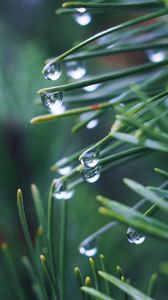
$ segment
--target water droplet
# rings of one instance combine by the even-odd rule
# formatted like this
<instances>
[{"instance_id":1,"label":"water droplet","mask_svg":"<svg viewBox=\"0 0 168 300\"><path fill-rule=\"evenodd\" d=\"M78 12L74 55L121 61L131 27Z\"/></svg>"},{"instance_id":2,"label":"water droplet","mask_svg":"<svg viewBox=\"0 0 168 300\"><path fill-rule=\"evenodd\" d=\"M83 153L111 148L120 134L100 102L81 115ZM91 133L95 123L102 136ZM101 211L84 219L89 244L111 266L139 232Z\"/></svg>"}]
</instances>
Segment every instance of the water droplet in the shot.
<instances>
[{"instance_id":1,"label":"water droplet","mask_svg":"<svg viewBox=\"0 0 168 300\"><path fill-rule=\"evenodd\" d=\"M98 164L97 166L92 168L88 168L84 167L82 171L82 174L81 174L83 178L86 182L93 183L97 181L99 179L100 175L100 167Z\"/></svg>"},{"instance_id":2,"label":"water droplet","mask_svg":"<svg viewBox=\"0 0 168 300\"><path fill-rule=\"evenodd\" d=\"M61 65L60 61L58 61L54 63L50 63L45 66L44 71L44 77L49 80L55 81L56 80L60 77L61 73Z\"/></svg>"},{"instance_id":3,"label":"water droplet","mask_svg":"<svg viewBox=\"0 0 168 300\"><path fill-rule=\"evenodd\" d=\"M72 197L74 194L74 190L68 190L67 186L65 182L61 182L60 180L57 180L55 184L55 190L53 194L54 198L58 199L59 200L67 200L71 198L72 198Z\"/></svg>"},{"instance_id":4,"label":"water droplet","mask_svg":"<svg viewBox=\"0 0 168 300\"><path fill-rule=\"evenodd\" d=\"M80 13L85 13L86 12L86 8L82 7L78 8L76 8L76 11Z\"/></svg>"},{"instance_id":5,"label":"water droplet","mask_svg":"<svg viewBox=\"0 0 168 300\"><path fill-rule=\"evenodd\" d=\"M67 69L67 75L72 78L75 79L80 79L86 74L86 70L82 64L81 62L75 61L70 61L66 63Z\"/></svg>"},{"instance_id":6,"label":"water droplet","mask_svg":"<svg viewBox=\"0 0 168 300\"><path fill-rule=\"evenodd\" d=\"M148 50L147 53L147 55L149 59L151 62L156 62L154 63L160 62L164 60L166 56L166 53L164 51L160 50L159 51L157 50L158 51L154 50Z\"/></svg>"},{"instance_id":7,"label":"water droplet","mask_svg":"<svg viewBox=\"0 0 168 300\"><path fill-rule=\"evenodd\" d=\"M101 84L99 83L97 84L95 84L83 87L83 91L84 90L88 92L92 92L98 89Z\"/></svg>"},{"instance_id":8,"label":"water droplet","mask_svg":"<svg viewBox=\"0 0 168 300\"><path fill-rule=\"evenodd\" d=\"M95 120L92 120L89 122L88 123L86 126L87 129L92 129L96 127L98 125L99 121L98 119L93 119Z\"/></svg>"},{"instance_id":9,"label":"water droplet","mask_svg":"<svg viewBox=\"0 0 168 300\"><path fill-rule=\"evenodd\" d=\"M99 157L100 153L99 149L96 149L92 150L88 150L83 153L80 158L80 160L81 164L87 167L88 168L92 168L98 165L99 161Z\"/></svg>"},{"instance_id":10,"label":"water droplet","mask_svg":"<svg viewBox=\"0 0 168 300\"><path fill-rule=\"evenodd\" d=\"M70 165L68 157L64 157L58 161L54 164L55 165L50 168L54 170L56 169L57 172L62 175L66 175L71 171L73 166L71 165Z\"/></svg>"},{"instance_id":11,"label":"water droplet","mask_svg":"<svg viewBox=\"0 0 168 300\"><path fill-rule=\"evenodd\" d=\"M98 251L98 247L96 246L95 241L93 241L89 243L85 243L84 245L84 243L79 246L79 250L80 254L86 255L87 257L91 257L95 255Z\"/></svg>"},{"instance_id":12,"label":"water droplet","mask_svg":"<svg viewBox=\"0 0 168 300\"><path fill-rule=\"evenodd\" d=\"M54 93L48 92L41 94L41 99L45 107L49 109L52 113L58 109L62 104L63 100L63 92L56 92Z\"/></svg>"},{"instance_id":13,"label":"water droplet","mask_svg":"<svg viewBox=\"0 0 168 300\"><path fill-rule=\"evenodd\" d=\"M72 166L70 165L66 165L58 168L58 173L62 175L66 175L72 170Z\"/></svg>"},{"instance_id":14,"label":"water droplet","mask_svg":"<svg viewBox=\"0 0 168 300\"><path fill-rule=\"evenodd\" d=\"M127 237L129 242L132 243L137 244L137 245L142 243L144 242L146 237L140 232L137 230L131 227L129 227L127 231Z\"/></svg>"},{"instance_id":15,"label":"water droplet","mask_svg":"<svg viewBox=\"0 0 168 300\"><path fill-rule=\"evenodd\" d=\"M86 12L86 8L82 8L81 6L81 8L77 8L75 13L73 14L73 18L79 25L84 26L88 25L91 22L92 18L90 14Z\"/></svg>"}]
</instances>

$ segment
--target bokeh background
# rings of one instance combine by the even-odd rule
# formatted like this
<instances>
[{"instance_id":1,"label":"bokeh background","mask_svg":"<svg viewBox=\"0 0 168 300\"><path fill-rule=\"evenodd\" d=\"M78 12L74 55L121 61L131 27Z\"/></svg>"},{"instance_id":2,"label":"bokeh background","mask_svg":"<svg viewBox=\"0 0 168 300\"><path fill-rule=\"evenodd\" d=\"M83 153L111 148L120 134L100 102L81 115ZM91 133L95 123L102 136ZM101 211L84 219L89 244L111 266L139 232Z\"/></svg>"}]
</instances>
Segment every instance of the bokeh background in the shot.
<instances>
[{"instance_id":1,"label":"bokeh background","mask_svg":"<svg viewBox=\"0 0 168 300\"><path fill-rule=\"evenodd\" d=\"M50 0L1 0L0 6L0 141L0 242L6 241L10 246L15 259L20 276L28 295L33 299L27 275L20 261L20 256L25 255L27 251L18 218L16 203L16 191L18 187L22 188L25 200L26 212L33 239L36 231L36 223L34 209L30 189L31 183L36 183L40 190L45 206L50 183L55 175L49 168L56 160L92 143L105 135L110 128L113 117L109 114L108 118L102 118L97 128L92 130L84 129L75 135L69 131L75 121L71 119L61 120L57 122L41 125L30 125L30 118L46 111L40 106L36 104L38 98L36 93L39 88L45 87L50 84L40 74L46 58L58 55L73 45L75 41L80 41L94 33L127 18L129 16L94 15L91 23L86 26L79 26L70 15L55 16L54 10L62 5L62 1ZM95 194L103 194L113 199L132 205L138 198L123 185L122 178L129 177L148 185L161 183L161 179L154 175L153 167L165 167L165 157L152 154L111 171L105 175L94 185L84 184L77 189L75 196L68 204L67 260L66 265L66 289L67 299L79 299L79 291L73 273L73 268L77 265L81 267L84 275L90 274L90 269L87 258L80 255L77 249L80 242L90 234L108 222L107 218L100 216L97 211L98 206L95 199ZM121 265L127 275L136 286L145 290L147 286L147 279L153 272L157 271L159 262L167 258L167 246L148 237L142 245L133 245L128 243L126 236L126 228L119 227L108 232L98 241L99 253L104 253L107 258L108 272L114 271L115 264ZM101 59L98 65L91 61L89 67L95 74L98 70L111 68L117 65L122 66L130 65L137 60L145 61L144 53L133 56L121 56L114 59ZM0 261L0 299L15 299L9 283L9 275L5 267L2 255ZM164 295L164 278L161 279L159 288ZM57 204L55 214L59 222L59 204ZM57 240L58 229L56 229L56 242ZM163 299L160 293L158 299Z\"/></svg>"}]
</instances>

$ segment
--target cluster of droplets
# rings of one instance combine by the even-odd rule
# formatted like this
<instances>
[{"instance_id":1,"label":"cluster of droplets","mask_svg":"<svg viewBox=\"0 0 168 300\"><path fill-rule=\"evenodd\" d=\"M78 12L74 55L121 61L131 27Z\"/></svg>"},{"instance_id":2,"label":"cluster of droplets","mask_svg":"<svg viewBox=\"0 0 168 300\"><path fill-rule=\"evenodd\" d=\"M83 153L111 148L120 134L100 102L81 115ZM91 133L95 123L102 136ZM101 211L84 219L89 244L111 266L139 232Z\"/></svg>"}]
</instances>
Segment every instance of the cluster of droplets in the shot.
<instances>
[{"instance_id":1,"label":"cluster of droplets","mask_svg":"<svg viewBox=\"0 0 168 300\"><path fill-rule=\"evenodd\" d=\"M41 94L41 100L44 106L48 109L50 113L55 114L61 113L64 112L65 108L62 104L63 104L63 97L64 93L62 91L52 92L48 90L48 91L45 92ZM55 81L56 80L60 77L61 73L61 65L60 60L55 61L57 62L51 62L46 65L43 70L44 77L49 80Z\"/></svg>"},{"instance_id":2,"label":"cluster of droplets","mask_svg":"<svg viewBox=\"0 0 168 300\"><path fill-rule=\"evenodd\" d=\"M67 69L67 73L68 77L75 79L80 79L85 76L86 72L86 68L84 66L82 62L74 60L70 61L66 61L65 64L65 65ZM43 73L45 78L49 80L54 81L58 80L61 75L62 71L60 59L55 62L51 62L47 64L44 68ZM96 90L96 86L95 84L95 88Z\"/></svg>"},{"instance_id":3,"label":"cluster of droplets","mask_svg":"<svg viewBox=\"0 0 168 300\"><path fill-rule=\"evenodd\" d=\"M62 104L63 102L63 93L64 92L60 91L55 92L47 91L42 94L41 93L41 98L42 102L47 109L53 114L61 113L64 112L65 108ZM86 74L86 69L82 62L73 60L65 62L67 75L69 77L76 80L83 78ZM50 62L44 67L43 72L45 78L49 80L56 81L60 76L62 72L61 63L61 62L58 58L56 61ZM87 92L92 92L98 89L101 84L93 84L87 86L82 89ZM98 122L96 121L89 123L88 128L94 128Z\"/></svg>"},{"instance_id":4,"label":"cluster of droplets","mask_svg":"<svg viewBox=\"0 0 168 300\"><path fill-rule=\"evenodd\" d=\"M87 242L80 244L79 249L80 254L84 255L88 257L92 257L92 256L96 255L97 251L98 253L98 248L96 244L96 242L97 241L93 240L89 242Z\"/></svg>"},{"instance_id":5,"label":"cluster of droplets","mask_svg":"<svg viewBox=\"0 0 168 300\"><path fill-rule=\"evenodd\" d=\"M86 8L82 7L80 8L78 8L76 9L74 15L73 13L73 18L75 21L77 23L82 26L86 26L87 25L91 22L92 18L90 14L86 11Z\"/></svg>"},{"instance_id":6,"label":"cluster of droplets","mask_svg":"<svg viewBox=\"0 0 168 300\"><path fill-rule=\"evenodd\" d=\"M74 194L74 190L69 190L65 181L62 181L59 179L55 181L55 189L53 193L53 197L58 200L68 200L72 198Z\"/></svg>"},{"instance_id":7,"label":"cluster of droplets","mask_svg":"<svg viewBox=\"0 0 168 300\"><path fill-rule=\"evenodd\" d=\"M99 160L100 153L99 149L95 149L93 150L88 150L83 153L80 158L80 161L83 167L82 172L81 174L83 178L86 182L93 183L97 181L99 179L100 175L100 168L101 168L99 164L100 158Z\"/></svg>"},{"instance_id":8,"label":"cluster of droplets","mask_svg":"<svg viewBox=\"0 0 168 300\"><path fill-rule=\"evenodd\" d=\"M140 232L137 230L131 227L130 226L127 230L127 237L129 242L135 244L141 244L145 241L145 237L146 238L142 232Z\"/></svg>"},{"instance_id":9,"label":"cluster of droplets","mask_svg":"<svg viewBox=\"0 0 168 300\"><path fill-rule=\"evenodd\" d=\"M63 93L64 92L60 91L55 92L47 91L42 94L41 93L41 98L42 102L47 109L53 114L56 114L64 112L65 108L62 104L63 104ZM69 61L65 63L66 67L67 76L74 79L78 80L84 77L86 73L86 69L82 63L78 61ZM46 65L43 71L44 77L49 80L56 81L60 76L62 71L61 70L61 65L60 60L55 61L57 62L51 62Z\"/></svg>"}]
</instances>

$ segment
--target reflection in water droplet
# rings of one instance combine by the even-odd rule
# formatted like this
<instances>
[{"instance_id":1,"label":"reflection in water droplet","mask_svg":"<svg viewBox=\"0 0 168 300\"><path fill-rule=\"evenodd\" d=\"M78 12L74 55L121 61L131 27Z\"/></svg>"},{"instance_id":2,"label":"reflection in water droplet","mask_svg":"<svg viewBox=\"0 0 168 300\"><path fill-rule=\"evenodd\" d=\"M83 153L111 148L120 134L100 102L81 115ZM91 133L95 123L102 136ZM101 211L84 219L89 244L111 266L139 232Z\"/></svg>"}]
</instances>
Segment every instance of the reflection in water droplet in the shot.
<instances>
[{"instance_id":1,"label":"reflection in water droplet","mask_svg":"<svg viewBox=\"0 0 168 300\"><path fill-rule=\"evenodd\" d=\"M75 61L70 61L66 63L67 69L67 75L70 77L74 79L79 79L83 77L86 73L86 69L84 67L81 62Z\"/></svg>"},{"instance_id":2,"label":"reflection in water droplet","mask_svg":"<svg viewBox=\"0 0 168 300\"><path fill-rule=\"evenodd\" d=\"M138 244L142 244L145 240L146 237L140 232L137 230L131 227L129 227L127 231L127 237L129 242L131 243Z\"/></svg>"},{"instance_id":3,"label":"reflection in water droplet","mask_svg":"<svg viewBox=\"0 0 168 300\"><path fill-rule=\"evenodd\" d=\"M50 113L55 115L64 113L66 109L67 108L63 105L59 105L61 106L56 107L58 106L53 106L50 110L49 108Z\"/></svg>"},{"instance_id":4,"label":"reflection in water droplet","mask_svg":"<svg viewBox=\"0 0 168 300\"><path fill-rule=\"evenodd\" d=\"M166 55L165 51L159 50L160 51L156 50L158 51L154 50L148 50L147 53L147 55L150 61L153 62L157 62L155 63L163 61L166 57Z\"/></svg>"},{"instance_id":5,"label":"reflection in water droplet","mask_svg":"<svg viewBox=\"0 0 168 300\"><path fill-rule=\"evenodd\" d=\"M83 91L84 90L88 92L92 92L98 89L101 84L99 83L97 84L95 84L83 87Z\"/></svg>"},{"instance_id":6,"label":"reflection in water droplet","mask_svg":"<svg viewBox=\"0 0 168 300\"><path fill-rule=\"evenodd\" d=\"M92 168L98 165L99 161L99 159L100 151L97 149L93 149L95 150L88 150L83 153L80 158L80 160L81 164L87 167L88 168Z\"/></svg>"},{"instance_id":7,"label":"reflection in water droplet","mask_svg":"<svg viewBox=\"0 0 168 300\"><path fill-rule=\"evenodd\" d=\"M55 192L54 190L53 196L55 199L62 200L67 200L71 198L72 198L72 197L74 194L74 190L68 190L67 186L65 182L61 182L59 179L57 182L56 180L55 188Z\"/></svg>"},{"instance_id":8,"label":"reflection in water droplet","mask_svg":"<svg viewBox=\"0 0 168 300\"><path fill-rule=\"evenodd\" d=\"M73 14L73 17L74 19L79 25L84 26L88 25L91 22L92 18L90 14L86 12L86 8L77 8L76 11L77 12Z\"/></svg>"},{"instance_id":9,"label":"reflection in water droplet","mask_svg":"<svg viewBox=\"0 0 168 300\"><path fill-rule=\"evenodd\" d=\"M63 92L56 92L54 93L48 92L44 93L41 96L42 104L43 102L44 106L50 110L54 110L53 111L58 109L62 104L63 100Z\"/></svg>"},{"instance_id":10,"label":"reflection in water droplet","mask_svg":"<svg viewBox=\"0 0 168 300\"><path fill-rule=\"evenodd\" d=\"M57 63L50 63L47 65L46 66L44 69L44 77L49 80L53 80L52 81L56 80L60 77L61 73L61 65L60 61L55 62Z\"/></svg>"},{"instance_id":11,"label":"reflection in water droplet","mask_svg":"<svg viewBox=\"0 0 168 300\"><path fill-rule=\"evenodd\" d=\"M99 121L98 119L93 119L95 120L91 120L86 126L87 129L92 129L96 127L98 125Z\"/></svg>"},{"instance_id":12,"label":"reflection in water droplet","mask_svg":"<svg viewBox=\"0 0 168 300\"><path fill-rule=\"evenodd\" d=\"M86 182L93 183L97 181L99 179L100 175L100 167L99 165L97 166L92 168L88 168L84 167L82 171L82 174L81 174L83 178Z\"/></svg>"},{"instance_id":13,"label":"reflection in water droplet","mask_svg":"<svg viewBox=\"0 0 168 300\"><path fill-rule=\"evenodd\" d=\"M86 255L87 257L91 257L95 255L98 251L98 247L96 246L95 241L93 241L91 242L86 244L86 242L84 245L84 243L79 246L79 250L80 254Z\"/></svg>"}]
</instances>

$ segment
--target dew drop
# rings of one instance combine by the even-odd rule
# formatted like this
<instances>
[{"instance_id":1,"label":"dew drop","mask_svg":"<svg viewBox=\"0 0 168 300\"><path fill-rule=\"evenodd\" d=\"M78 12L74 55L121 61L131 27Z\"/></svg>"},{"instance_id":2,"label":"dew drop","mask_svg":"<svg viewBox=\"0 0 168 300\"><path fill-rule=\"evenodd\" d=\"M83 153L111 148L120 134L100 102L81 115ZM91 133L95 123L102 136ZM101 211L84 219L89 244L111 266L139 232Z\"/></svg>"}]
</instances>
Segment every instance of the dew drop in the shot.
<instances>
[{"instance_id":1,"label":"dew drop","mask_svg":"<svg viewBox=\"0 0 168 300\"><path fill-rule=\"evenodd\" d=\"M72 170L72 166L70 165L64 165L66 166L59 167L57 171L58 171L58 173L62 175L66 175L70 173L69 172Z\"/></svg>"},{"instance_id":2,"label":"dew drop","mask_svg":"<svg viewBox=\"0 0 168 300\"><path fill-rule=\"evenodd\" d=\"M67 200L71 198L72 198L72 197L74 194L74 190L68 190L67 186L65 182L62 182L58 180L57 182L56 180L56 186L55 190L53 194L54 198L60 200Z\"/></svg>"},{"instance_id":3,"label":"dew drop","mask_svg":"<svg viewBox=\"0 0 168 300\"><path fill-rule=\"evenodd\" d=\"M76 8L76 11L80 13L85 13L86 12L86 8L82 7L78 8Z\"/></svg>"},{"instance_id":4,"label":"dew drop","mask_svg":"<svg viewBox=\"0 0 168 300\"><path fill-rule=\"evenodd\" d=\"M147 53L147 55L149 59L151 62L156 62L154 63L160 62L164 60L166 56L166 53L164 51L160 50L159 51L153 50L148 50Z\"/></svg>"},{"instance_id":5,"label":"dew drop","mask_svg":"<svg viewBox=\"0 0 168 300\"><path fill-rule=\"evenodd\" d=\"M44 93L41 96L42 104L43 102L44 106L50 110L54 111L58 109L62 104L63 100L63 92L56 92L54 93L48 92Z\"/></svg>"},{"instance_id":6,"label":"dew drop","mask_svg":"<svg viewBox=\"0 0 168 300\"><path fill-rule=\"evenodd\" d=\"M72 78L75 79L80 79L86 74L86 70L82 64L81 62L75 61L70 61L66 63L67 69L67 75Z\"/></svg>"},{"instance_id":7,"label":"dew drop","mask_svg":"<svg viewBox=\"0 0 168 300\"><path fill-rule=\"evenodd\" d=\"M50 63L45 66L44 71L44 77L49 80L55 81L56 80L60 77L61 73L61 65L60 61L55 62L57 63Z\"/></svg>"},{"instance_id":8,"label":"dew drop","mask_svg":"<svg viewBox=\"0 0 168 300\"><path fill-rule=\"evenodd\" d=\"M145 239L146 237L140 232L137 230L131 227L129 227L127 231L127 237L129 242L131 243L138 244L136 245L141 244L145 241Z\"/></svg>"},{"instance_id":9,"label":"dew drop","mask_svg":"<svg viewBox=\"0 0 168 300\"><path fill-rule=\"evenodd\" d=\"M55 166L54 164L54 170L56 166L56 168L57 172L61 175L67 175L72 169L72 165L70 165L68 158L69 157L63 157L63 158L56 162Z\"/></svg>"},{"instance_id":10,"label":"dew drop","mask_svg":"<svg viewBox=\"0 0 168 300\"><path fill-rule=\"evenodd\" d=\"M100 175L100 166L98 165L92 168L90 168L84 167L82 171L82 174L81 174L83 178L86 182L93 183L97 181L99 179Z\"/></svg>"},{"instance_id":11,"label":"dew drop","mask_svg":"<svg viewBox=\"0 0 168 300\"><path fill-rule=\"evenodd\" d=\"M100 83L96 83L98 84L95 84L83 87L83 91L84 90L88 92L92 92L98 89L101 84Z\"/></svg>"},{"instance_id":12,"label":"dew drop","mask_svg":"<svg viewBox=\"0 0 168 300\"><path fill-rule=\"evenodd\" d=\"M99 121L98 119L94 119L89 122L88 123L86 126L87 129L92 129L96 127L98 125Z\"/></svg>"},{"instance_id":13,"label":"dew drop","mask_svg":"<svg viewBox=\"0 0 168 300\"><path fill-rule=\"evenodd\" d=\"M91 22L92 18L90 14L86 12L86 8L82 8L81 6L81 8L77 8L75 13L73 14L73 18L79 25L84 26L88 25Z\"/></svg>"},{"instance_id":14,"label":"dew drop","mask_svg":"<svg viewBox=\"0 0 168 300\"><path fill-rule=\"evenodd\" d=\"M84 245L84 243L79 246L79 250L80 254L84 255L88 257L92 257L93 256L98 252L98 248L95 243L95 241L93 241L89 243L85 243Z\"/></svg>"},{"instance_id":15,"label":"dew drop","mask_svg":"<svg viewBox=\"0 0 168 300\"><path fill-rule=\"evenodd\" d=\"M93 168L98 165L99 161L100 152L99 149L96 149L92 150L88 150L83 153L80 158L80 161L82 165L88 168Z\"/></svg>"}]
</instances>

